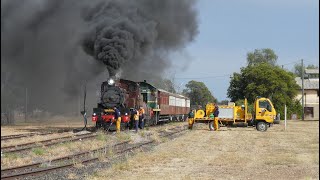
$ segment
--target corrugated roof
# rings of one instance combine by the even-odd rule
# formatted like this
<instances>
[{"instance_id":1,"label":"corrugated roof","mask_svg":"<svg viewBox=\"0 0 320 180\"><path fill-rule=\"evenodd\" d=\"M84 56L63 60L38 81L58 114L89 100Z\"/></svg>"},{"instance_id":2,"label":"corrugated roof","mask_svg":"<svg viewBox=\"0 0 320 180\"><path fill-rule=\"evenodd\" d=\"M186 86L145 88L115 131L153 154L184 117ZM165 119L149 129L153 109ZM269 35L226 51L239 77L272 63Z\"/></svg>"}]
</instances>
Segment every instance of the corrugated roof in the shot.
<instances>
[{"instance_id":1,"label":"corrugated roof","mask_svg":"<svg viewBox=\"0 0 320 180\"><path fill-rule=\"evenodd\" d=\"M180 97L189 99L189 98L180 94L169 92L163 89L158 88L159 91L165 92L171 95L178 96Z\"/></svg>"},{"instance_id":2,"label":"corrugated roof","mask_svg":"<svg viewBox=\"0 0 320 180\"><path fill-rule=\"evenodd\" d=\"M319 74L319 69L305 69L306 74Z\"/></svg>"},{"instance_id":3,"label":"corrugated roof","mask_svg":"<svg viewBox=\"0 0 320 180\"><path fill-rule=\"evenodd\" d=\"M319 79L305 79L304 82L304 89L319 89ZM302 81L300 77L296 77L295 79L297 83L301 88L302 86Z\"/></svg>"}]
</instances>

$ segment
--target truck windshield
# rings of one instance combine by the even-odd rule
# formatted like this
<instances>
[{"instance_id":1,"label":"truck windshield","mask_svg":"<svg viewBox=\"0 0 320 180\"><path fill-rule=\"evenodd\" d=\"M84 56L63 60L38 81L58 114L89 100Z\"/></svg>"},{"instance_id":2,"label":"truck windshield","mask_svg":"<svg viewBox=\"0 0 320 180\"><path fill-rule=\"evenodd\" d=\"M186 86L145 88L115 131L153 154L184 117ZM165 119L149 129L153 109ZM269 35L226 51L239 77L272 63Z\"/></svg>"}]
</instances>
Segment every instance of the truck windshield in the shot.
<instances>
[{"instance_id":1,"label":"truck windshield","mask_svg":"<svg viewBox=\"0 0 320 180\"><path fill-rule=\"evenodd\" d=\"M259 101L259 108L264 108L268 110L269 111L271 111L271 107L272 107L269 101L265 100L261 100L263 101Z\"/></svg>"}]
</instances>

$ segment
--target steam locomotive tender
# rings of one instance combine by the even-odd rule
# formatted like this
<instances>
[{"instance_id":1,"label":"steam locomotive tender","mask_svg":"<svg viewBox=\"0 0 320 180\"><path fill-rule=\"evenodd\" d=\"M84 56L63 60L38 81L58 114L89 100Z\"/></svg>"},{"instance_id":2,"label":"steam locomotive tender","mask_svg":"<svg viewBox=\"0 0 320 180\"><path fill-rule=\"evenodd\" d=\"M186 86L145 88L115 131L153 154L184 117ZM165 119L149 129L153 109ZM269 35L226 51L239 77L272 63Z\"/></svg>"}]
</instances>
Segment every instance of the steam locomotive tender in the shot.
<instances>
[{"instance_id":1,"label":"steam locomotive tender","mask_svg":"<svg viewBox=\"0 0 320 180\"><path fill-rule=\"evenodd\" d=\"M141 82L136 82L123 79L115 80L110 78L109 80L102 83L101 86L101 92L100 101L97 105L97 107L93 109L92 121L96 123L96 128L101 128L115 130L115 119L113 107L117 107L121 113L121 129L128 128L132 128L134 124L133 113L133 108L138 109L142 106L145 110L145 126L157 125L159 122L170 121L185 121L190 108L190 101L187 97L177 94L168 92L164 90L155 87L145 81Z\"/></svg>"}]
</instances>

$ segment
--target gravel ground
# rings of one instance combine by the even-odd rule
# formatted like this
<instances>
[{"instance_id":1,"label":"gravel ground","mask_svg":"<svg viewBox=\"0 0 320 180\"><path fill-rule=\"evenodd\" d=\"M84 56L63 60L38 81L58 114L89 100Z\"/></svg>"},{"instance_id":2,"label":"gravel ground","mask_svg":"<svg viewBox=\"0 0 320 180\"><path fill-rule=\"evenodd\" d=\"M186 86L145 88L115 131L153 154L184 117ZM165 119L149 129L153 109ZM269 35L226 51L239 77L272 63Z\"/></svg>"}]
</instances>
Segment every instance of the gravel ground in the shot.
<instances>
[{"instance_id":1,"label":"gravel ground","mask_svg":"<svg viewBox=\"0 0 320 180\"><path fill-rule=\"evenodd\" d=\"M67 170L60 170L47 174L35 179L140 179L251 179L288 179L292 180L299 179L319 179L319 121L298 121L290 120L287 124L287 128L285 131L283 122L270 127L267 132L259 132L252 128L231 128L223 127L218 131L209 131L207 124L196 124L193 130L184 133L173 140L167 139L162 139L163 143L156 146L145 147L110 160L104 159L90 165L75 164L74 167ZM136 137L132 132L134 139L140 139ZM141 140L144 139L142 135Z\"/></svg>"},{"instance_id":2,"label":"gravel ground","mask_svg":"<svg viewBox=\"0 0 320 180\"><path fill-rule=\"evenodd\" d=\"M285 132L283 122L270 128L265 132L259 132L252 128L230 128L222 127L220 131L216 132L208 131L207 125L203 124L197 124L195 129L176 139L160 145L150 152L140 153L124 162L102 170L97 173L90 176L86 179L288 179L292 180L297 179L319 179L319 121L301 122L303 121L288 121L287 129Z\"/></svg>"}]
</instances>

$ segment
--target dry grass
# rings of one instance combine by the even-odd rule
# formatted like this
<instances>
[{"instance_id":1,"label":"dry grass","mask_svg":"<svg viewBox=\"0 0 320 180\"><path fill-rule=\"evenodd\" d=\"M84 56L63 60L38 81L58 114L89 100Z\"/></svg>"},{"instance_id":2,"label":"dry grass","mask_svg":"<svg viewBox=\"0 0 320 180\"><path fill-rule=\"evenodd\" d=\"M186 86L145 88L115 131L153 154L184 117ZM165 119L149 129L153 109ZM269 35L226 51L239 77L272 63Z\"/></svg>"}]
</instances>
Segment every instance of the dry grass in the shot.
<instances>
[{"instance_id":1,"label":"dry grass","mask_svg":"<svg viewBox=\"0 0 320 180\"><path fill-rule=\"evenodd\" d=\"M30 132L23 130L19 130L15 129L18 127L10 126L3 126L5 127L1 127L1 136L15 135L20 134L26 134L30 133Z\"/></svg>"},{"instance_id":2,"label":"dry grass","mask_svg":"<svg viewBox=\"0 0 320 180\"><path fill-rule=\"evenodd\" d=\"M5 156L1 158L1 168L6 168L28 164L36 162L48 161L50 164L50 160L79 152L91 150L103 147L121 141L131 140L132 144L133 143L141 142L152 139L159 142L164 140L159 137L156 131L159 131L158 127L156 128L152 127L148 129L141 130L137 133L129 132L125 132L115 133L115 135L107 135L103 133L103 131L98 132L98 136L93 140L88 140L72 142L68 142L61 144L49 147L36 148L22 155L20 154L5 154ZM63 137L68 136L73 134L71 133L64 133L60 134L55 134L44 136L34 136L32 137L19 139L11 141L1 142L6 146L24 143L29 142L39 141L49 139L56 137ZM106 152L100 153L92 154L92 156L97 157L102 161L106 161L105 156L113 156L114 154L111 149L106 149ZM178 125L182 125L185 123L174 123L172 124L165 124L160 127L163 130L168 129L174 126ZM6 128L9 133L17 132L21 133L21 131L17 131L12 127L5 126L5 130ZM33 126L25 126L24 129L42 129L45 127ZM23 128L20 126L16 126L15 128Z\"/></svg>"},{"instance_id":3,"label":"dry grass","mask_svg":"<svg viewBox=\"0 0 320 180\"><path fill-rule=\"evenodd\" d=\"M88 179L109 179L113 178L120 179L291 179L319 179L319 122L288 121L288 126L285 132L283 124L273 126L266 132L259 132L252 128L223 128L217 132L208 131L207 125L203 124L197 124L197 130L189 131L185 135L174 140L166 142L156 147L153 152L140 153L124 162L115 164L112 168L101 170L96 174L88 177Z\"/></svg>"},{"instance_id":4,"label":"dry grass","mask_svg":"<svg viewBox=\"0 0 320 180\"><path fill-rule=\"evenodd\" d=\"M45 135L41 136L42 135L37 135L29 137L21 138L15 140L11 140L1 141L1 147L16 145L27 143L33 142L37 142L45 140L49 140L52 139L65 137L70 136L71 138L74 134L71 132L67 132L65 133L61 133Z\"/></svg>"},{"instance_id":5,"label":"dry grass","mask_svg":"<svg viewBox=\"0 0 320 180\"><path fill-rule=\"evenodd\" d=\"M113 143L116 141L111 139L109 140L111 141L103 140L104 141L98 140L94 141L90 140L79 141L73 142L69 142L57 145L50 147L38 148L34 149L30 152L23 156L19 156L18 158L10 158L5 155L5 157L1 158L1 167L12 167L21 165L28 164L35 161L35 160L50 161L51 159L73 154L79 152L91 150L106 146L108 142L109 143Z\"/></svg>"},{"instance_id":6,"label":"dry grass","mask_svg":"<svg viewBox=\"0 0 320 180\"><path fill-rule=\"evenodd\" d=\"M75 179L79 179L79 178L75 173L71 173L67 175L69 176L67 178L72 180Z\"/></svg>"}]
</instances>

